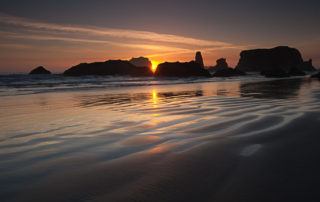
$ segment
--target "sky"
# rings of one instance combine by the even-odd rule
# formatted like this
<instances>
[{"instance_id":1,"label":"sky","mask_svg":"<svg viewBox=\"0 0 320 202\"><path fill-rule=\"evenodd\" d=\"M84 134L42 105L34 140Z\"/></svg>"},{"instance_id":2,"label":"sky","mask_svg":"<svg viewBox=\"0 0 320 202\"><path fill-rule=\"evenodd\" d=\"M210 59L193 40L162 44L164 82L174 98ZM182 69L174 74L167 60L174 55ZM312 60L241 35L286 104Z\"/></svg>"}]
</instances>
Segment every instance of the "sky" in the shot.
<instances>
[{"instance_id":1,"label":"sky","mask_svg":"<svg viewBox=\"0 0 320 202\"><path fill-rule=\"evenodd\" d=\"M174 61L189 61L194 59L196 51L202 51L205 66L214 66L218 58L225 57L230 66L236 67L241 50L260 48L270 48L282 45L293 47L299 49L305 61L312 57L314 66L320 67L320 0L299 1L295 0L253 0L216 1L212 0L155 0L112 0L62 0L0 0L0 73L25 73L36 67L41 65L53 72L59 73L79 63L88 62L105 61L111 59L129 59L133 57L145 56L156 62Z\"/></svg>"}]
</instances>

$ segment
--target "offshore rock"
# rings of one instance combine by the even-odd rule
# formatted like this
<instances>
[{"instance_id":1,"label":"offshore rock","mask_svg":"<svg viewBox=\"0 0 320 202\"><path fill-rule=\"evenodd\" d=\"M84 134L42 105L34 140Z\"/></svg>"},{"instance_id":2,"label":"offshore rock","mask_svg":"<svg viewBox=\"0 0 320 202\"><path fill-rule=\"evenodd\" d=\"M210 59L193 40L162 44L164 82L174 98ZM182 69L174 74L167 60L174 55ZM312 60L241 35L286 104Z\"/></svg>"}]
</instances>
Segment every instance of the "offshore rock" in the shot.
<instances>
[{"instance_id":1,"label":"offshore rock","mask_svg":"<svg viewBox=\"0 0 320 202\"><path fill-rule=\"evenodd\" d=\"M242 51L240 55L240 59L236 68L238 70L249 72L259 72L270 71L275 72L275 69L281 69L288 73L292 68L296 68L303 71L316 71L312 65L312 61L304 62L300 53L297 49L284 46L280 46L270 49L262 49L248 50Z\"/></svg>"},{"instance_id":2,"label":"offshore rock","mask_svg":"<svg viewBox=\"0 0 320 202\"><path fill-rule=\"evenodd\" d=\"M312 59L307 60L309 61L304 61L301 68L299 68L303 71L310 71L308 72L316 71L315 67L312 65Z\"/></svg>"},{"instance_id":3,"label":"offshore rock","mask_svg":"<svg viewBox=\"0 0 320 202\"><path fill-rule=\"evenodd\" d=\"M51 74L51 72L46 69L42 66L40 66L32 70L29 74Z\"/></svg>"},{"instance_id":4,"label":"offshore rock","mask_svg":"<svg viewBox=\"0 0 320 202\"><path fill-rule=\"evenodd\" d=\"M204 68L204 65L202 56L200 51L198 52L196 52L195 61L197 63L203 68Z\"/></svg>"},{"instance_id":5,"label":"offshore rock","mask_svg":"<svg viewBox=\"0 0 320 202\"><path fill-rule=\"evenodd\" d=\"M225 58L221 58L216 61L216 66L213 66L207 69L211 72L214 72L220 70L229 68L228 67L228 65Z\"/></svg>"},{"instance_id":6,"label":"offshore rock","mask_svg":"<svg viewBox=\"0 0 320 202\"><path fill-rule=\"evenodd\" d=\"M264 75L266 77L278 78L289 77L290 75L289 73L280 68L276 69L278 68L272 68L274 69L266 70L262 71L261 74L262 75Z\"/></svg>"},{"instance_id":7,"label":"offshore rock","mask_svg":"<svg viewBox=\"0 0 320 202\"><path fill-rule=\"evenodd\" d=\"M307 74L305 72L300 69L296 67L294 67L290 69L288 73L291 75L289 76L304 76Z\"/></svg>"},{"instance_id":8,"label":"offshore rock","mask_svg":"<svg viewBox=\"0 0 320 202\"><path fill-rule=\"evenodd\" d=\"M119 75L140 76L152 76L153 74L150 68L148 67L138 67L132 64L128 61L118 60L109 60L105 62L86 63L82 63L78 65L74 66L70 68L64 72L64 75L71 76L93 75Z\"/></svg>"},{"instance_id":9,"label":"offshore rock","mask_svg":"<svg viewBox=\"0 0 320 202\"><path fill-rule=\"evenodd\" d=\"M210 73L199 64L194 61L182 63L178 62L172 63L167 62L159 64L156 70L154 75L158 77L191 77L195 76L210 77Z\"/></svg>"}]
</instances>

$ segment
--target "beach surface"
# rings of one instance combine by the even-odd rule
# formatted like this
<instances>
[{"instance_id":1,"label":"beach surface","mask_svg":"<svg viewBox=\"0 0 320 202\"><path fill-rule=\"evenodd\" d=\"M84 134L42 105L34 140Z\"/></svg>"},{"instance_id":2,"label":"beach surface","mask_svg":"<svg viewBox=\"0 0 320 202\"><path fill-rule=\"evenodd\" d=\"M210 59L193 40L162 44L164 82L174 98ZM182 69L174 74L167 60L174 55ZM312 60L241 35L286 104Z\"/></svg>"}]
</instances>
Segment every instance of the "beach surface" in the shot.
<instances>
[{"instance_id":1,"label":"beach surface","mask_svg":"<svg viewBox=\"0 0 320 202\"><path fill-rule=\"evenodd\" d=\"M211 79L177 80L142 80L128 79L126 82L101 78L76 78L72 81L62 78L57 80L33 80L26 84L15 82L3 77L0 90L0 201L195 201L320 201L318 190L320 186L320 135L320 81L305 77L273 80L253 77L238 79L215 80Z\"/></svg>"}]
</instances>

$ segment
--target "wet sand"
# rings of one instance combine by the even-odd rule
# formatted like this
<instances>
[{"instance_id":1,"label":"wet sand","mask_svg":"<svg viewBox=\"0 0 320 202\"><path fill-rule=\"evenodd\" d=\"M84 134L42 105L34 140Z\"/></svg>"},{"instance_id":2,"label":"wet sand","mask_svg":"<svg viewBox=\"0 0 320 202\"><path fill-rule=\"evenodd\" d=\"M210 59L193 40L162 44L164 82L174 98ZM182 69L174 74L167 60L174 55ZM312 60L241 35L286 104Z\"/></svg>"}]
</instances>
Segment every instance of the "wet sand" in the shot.
<instances>
[{"instance_id":1,"label":"wet sand","mask_svg":"<svg viewBox=\"0 0 320 202\"><path fill-rule=\"evenodd\" d=\"M4 201L319 201L318 190L320 179L319 147L320 111L320 85L317 80L301 79L286 79L277 81L247 82L208 83L193 85L169 86L131 89L127 92L122 91L106 92L82 92L78 93L29 95L14 101L12 97L6 97L0 101L2 105L11 106L11 109L1 108L1 131L5 131L0 140L0 198ZM24 103L19 110L14 110L20 103Z\"/></svg>"}]
</instances>

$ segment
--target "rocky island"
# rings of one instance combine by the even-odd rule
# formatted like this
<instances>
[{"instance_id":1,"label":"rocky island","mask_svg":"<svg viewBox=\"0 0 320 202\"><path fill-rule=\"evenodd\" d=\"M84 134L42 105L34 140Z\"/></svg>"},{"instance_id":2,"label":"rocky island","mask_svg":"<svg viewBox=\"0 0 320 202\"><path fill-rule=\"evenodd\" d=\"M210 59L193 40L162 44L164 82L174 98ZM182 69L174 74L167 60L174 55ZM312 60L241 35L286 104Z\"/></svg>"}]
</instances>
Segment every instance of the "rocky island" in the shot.
<instances>
[{"instance_id":1,"label":"rocky island","mask_svg":"<svg viewBox=\"0 0 320 202\"><path fill-rule=\"evenodd\" d=\"M247 72L261 72L263 75L271 77L284 77L292 75L304 75L303 71L315 71L315 69L312 65L312 60L304 62L302 58L301 54L297 49L286 46L280 46L273 48L269 49L265 49L245 50L240 53L240 59L237 66L236 65L236 70L239 70Z\"/></svg>"},{"instance_id":2,"label":"rocky island","mask_svg":"<svg viewBox=\"0 0 320 202\"><path fill-rule=\"evenodd\" d=\"M82 63L78 65L74 66L70 68L64 72L64 75L71 76L93 75L119 75L140 76L152 76L153 74L150 68L148 67L138 67L132 64L128 61L120 60L109 60L105 62L86 63Z\"/></svg>"},{"instance_id":3,"label":"rocky island","mask_svg":"<svg viewBox=\"0 0 320 202\"><path fill-rule=\"evenodd\" d=\"M172 62L174 63L166 62L158 65L158 66L155 72L154 76L159 77L190 77L194 76L211 77L210 73L205 69L198 63L194 61L190 61L192 62L187 62L183 63L179 62Z\"/></svg>"},{"instance_id":4,"label":"rocky island","mask_svg":"<svg viewBox=\"0 0 320 202\"><path fill-rule=\"evenodd\" d=\"M196 52L195 59L194 61L186 62L183 63L179 62L164 62L166 63L159 64L155 72L154 76L159 77L190 77L194 76L207 77L211 77L209 71L205 69L201 52Z\"/></svg>"},{"instance_id":5,"label":"rocky island","mask_svg":"<svg viewBox=\"0 0 320 202\"><path fill-rule=\"evenodd\" d=\"M29 74L51 74L51 72L46 69L42 66L40 66L32 70Z\"/></svg>"},{"instance_id":6,"label":"rocky island","mask_svg":"<svg viewBox=\"0 0 320 202\"><path fill-rule=\"evenodd\" d=\"M213 76L216 77L224 77L235 76L239 76L246 75L246 73L240 70L234 69L228 66L228 63L227 63L225 58L221 58L216 61L216 66L210 67L208 70L211 72L213 72Z\"/></svg>"},{"instance_id":7,"label":"rocky island","mask_svg":"<svg viewBox=\"0 0 320 202\"><path fill-rule=\"evenodd\" d=\"M208 68L209 71L211 72L215 72L219 70L228 68L229 67L227 61L226 63L226 58L221 58L217 60L216 61L216 65Z\"/></svg>"}]
</instances>

